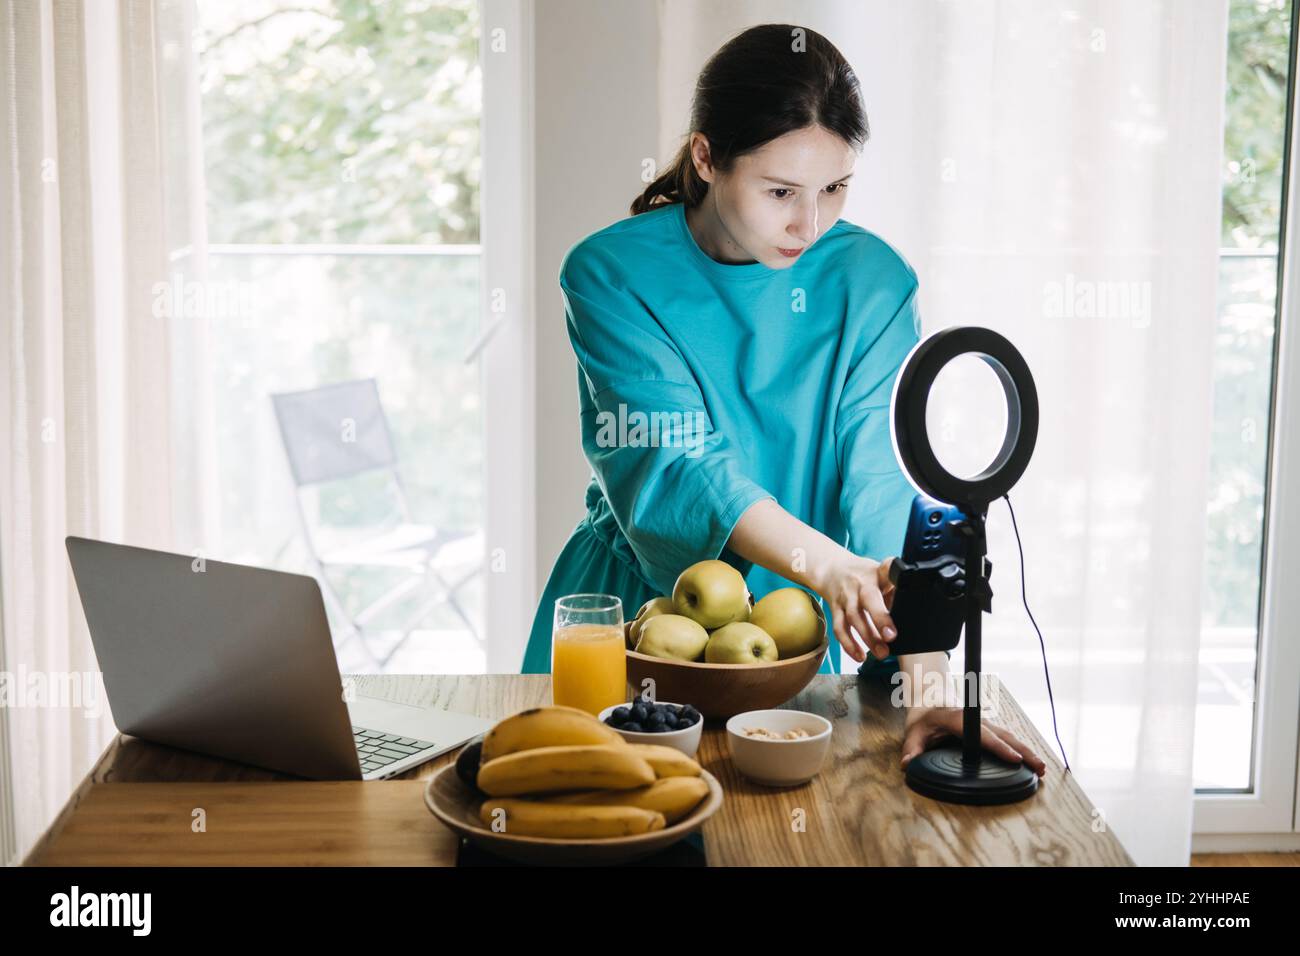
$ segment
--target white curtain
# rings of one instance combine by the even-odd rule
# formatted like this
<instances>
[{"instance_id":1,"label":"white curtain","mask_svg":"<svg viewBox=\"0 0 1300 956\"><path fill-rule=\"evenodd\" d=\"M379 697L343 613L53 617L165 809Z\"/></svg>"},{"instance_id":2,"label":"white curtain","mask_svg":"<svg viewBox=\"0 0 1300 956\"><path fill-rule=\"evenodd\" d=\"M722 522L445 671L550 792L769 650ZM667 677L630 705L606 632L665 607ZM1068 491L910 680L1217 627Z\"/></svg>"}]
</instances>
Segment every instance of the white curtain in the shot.
<instances>
[{"instance_id":1,"label":"white curtain","mask_svg":"<svg viewBox=\"0 0 1300 956\"><path fill-rule=\"evenodd\" d=\"M191 0L3 0L0 31L0 311L0 420L6 424L0 448L0 668L14 697L0 712L0 852L5 862L20 861L48 826L114 733L64 545L64 535L81 535L188 552L203 540L207 403L187 371L200 359L207 331L201 320L170 318L171 285L202 280L204 232Z\"/></svg>"},{"instance_id":2,"label":"white curtain","mask_svg":"<svg viewBox=\"0 0 1300 956\"><path fill-rule=\"evenodd\" d=\"M686 132L691 88L706 58L733 34L760 22L804 25L829 37L862 80L871 133L843 215L895 245L918 271L924 331L965 323L993 328L1010 338L1026 358L1037 381L1042 419L1033 463L1011 496L1026 552L1028 603L1044 633L1062 742L1079 783L1139 865L1188 864L1193 792L1191 775L1211 405L1211 357L1215 320L1227 19L1227 0L966 0L759 2L660 0L660 160L669 158ZM994 612L986 621L984 659L1055 747L1038 641L1021 603L1019 561L1005 502L988 512ZM973 358L930 406L931 432L946 438L1002 432L990 377Z\"/></svg>"}]
</instances>

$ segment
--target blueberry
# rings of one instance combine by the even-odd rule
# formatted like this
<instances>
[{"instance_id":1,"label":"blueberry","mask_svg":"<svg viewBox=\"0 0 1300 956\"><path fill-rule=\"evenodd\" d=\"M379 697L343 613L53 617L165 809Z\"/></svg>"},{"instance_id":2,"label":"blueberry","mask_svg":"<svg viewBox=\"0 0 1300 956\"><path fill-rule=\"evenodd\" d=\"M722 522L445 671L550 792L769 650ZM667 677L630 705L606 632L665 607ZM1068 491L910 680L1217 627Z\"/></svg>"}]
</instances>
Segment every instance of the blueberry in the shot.
<instances>
[{"instance_id":1,"label":"blueberry","mask_svg":"<svg viewBox=\"0 0 1300 956\"><path fill-rule=\"evenodd\" d=\"M629 721L620 728L625 731L632 732L645 732L641 724L635 721Z\"/></svg>"},{"instance_id":2,"label":"blueberry","mask_svg":"<svg viewBox=\"0 0 1300 956\"><path fill-rule=\"evenodd\" d=\"M636 701L631 708L631 713L632 719L638 722L643 722L649 717L649 709L642 701Z\"/></svg>"},{"instance_id":3,"label":"blueberry","mask_svg":"<svg viewBox=\"0 0 1300 956\"><path fill-rule=\"evenodd\" d=\"M631 715L631 709L625 705L617 708L611 713L611 717L616 719L620 722L626 721Z\"/></svg>"}]
</instances>

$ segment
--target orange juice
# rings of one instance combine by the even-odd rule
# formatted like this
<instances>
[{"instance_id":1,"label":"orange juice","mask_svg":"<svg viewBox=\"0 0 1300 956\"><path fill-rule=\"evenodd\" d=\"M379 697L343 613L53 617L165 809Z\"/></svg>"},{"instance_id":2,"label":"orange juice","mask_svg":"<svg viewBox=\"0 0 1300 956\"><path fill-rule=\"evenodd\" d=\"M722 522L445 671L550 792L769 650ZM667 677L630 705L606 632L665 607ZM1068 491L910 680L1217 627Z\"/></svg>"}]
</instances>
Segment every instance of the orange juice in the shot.
<instances>
[{"instance_id":1,"label":"orange juice","mask_svg":"<svg viewBox=\"0 0 1300 956\"><path fill-rule=\"evenodd\" d=\"M571 706L596 715L606 707L627 701L626 683L627 679L624 634L622 627L600 624L578 624L563 627L554 633L552 666L553 704L561 706Z\"/></svg>"}]
</instances>

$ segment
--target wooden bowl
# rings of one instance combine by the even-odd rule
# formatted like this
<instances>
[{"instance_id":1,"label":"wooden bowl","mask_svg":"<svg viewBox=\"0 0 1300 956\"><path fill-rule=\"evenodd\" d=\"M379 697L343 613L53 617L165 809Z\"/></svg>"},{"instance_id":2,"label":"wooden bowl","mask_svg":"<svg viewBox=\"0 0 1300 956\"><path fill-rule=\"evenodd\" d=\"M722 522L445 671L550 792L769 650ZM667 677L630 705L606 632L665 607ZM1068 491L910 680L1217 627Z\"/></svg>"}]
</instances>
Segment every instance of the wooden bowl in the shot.
<instances>
[{"instance_id":1,"label":"wooden bowl","mask_svg":"<svg viewBox=\"0 0 1300 956\"><path fill-rule=\"evenodd\" d=\"M722 803L723 791L717 779L703 768L701 774L710 791L690 815L665 829L644 834L600 839L566 839L516 835L494 832L479 821L479 808L485 796L472 790L457 775L455 765L451 764L438 771L430 780L424 794L426 806L443 824L488 852L515 862L544 865L607 865L637 859L666 848L689 835L718 810Z\"/></svg>"},{"instance_id":2,"label":"wooden bowl","mask_svg":"<svg viewBox=\"0 0 1300 956\"><path fill-rule=\"evenodd\" d=\"M660 658L627 651L627 678L634 694L640 693L646 679L654 680L654 698L692 704L706 718L725 719L745 711L774 709L806 688L817 673L829 646L824 641L820 648L794 658L761 664L716 664Z\"/></svg>"}]
</instances>

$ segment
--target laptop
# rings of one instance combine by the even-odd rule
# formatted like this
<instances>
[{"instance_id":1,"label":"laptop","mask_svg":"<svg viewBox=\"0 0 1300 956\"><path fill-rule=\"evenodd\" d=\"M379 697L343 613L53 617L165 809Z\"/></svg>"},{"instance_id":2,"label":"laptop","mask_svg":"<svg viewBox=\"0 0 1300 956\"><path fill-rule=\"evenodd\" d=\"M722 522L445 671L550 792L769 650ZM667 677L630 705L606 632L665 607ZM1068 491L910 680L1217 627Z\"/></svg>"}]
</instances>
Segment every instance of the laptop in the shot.
<instances>
[{"instance_id":1,"label":"laptop","mask_svg":"<svg viewBox=\"0 0 1300 956\"><path fill-rule=\"evenodd\" d=\"M312 577L71 536L65 543L116 726L121 732L155 742L311 779L332 780L379 779L399 774L454 748L490 728L493 722L476 716L344 692L319 585Z\"/></svg>"}]
</instances>

